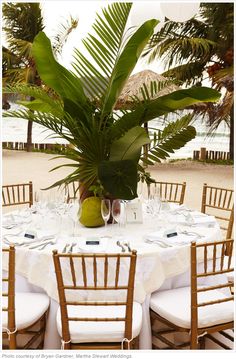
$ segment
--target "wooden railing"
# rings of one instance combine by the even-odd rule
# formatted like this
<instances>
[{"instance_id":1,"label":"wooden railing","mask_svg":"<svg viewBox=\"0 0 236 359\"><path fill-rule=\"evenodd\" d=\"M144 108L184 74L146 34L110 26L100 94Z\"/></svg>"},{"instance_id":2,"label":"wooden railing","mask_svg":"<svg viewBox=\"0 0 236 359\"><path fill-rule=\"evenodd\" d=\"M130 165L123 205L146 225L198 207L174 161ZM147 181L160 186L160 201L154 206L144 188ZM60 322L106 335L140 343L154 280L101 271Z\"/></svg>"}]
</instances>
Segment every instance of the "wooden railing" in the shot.
<instances>
[{"instance_id":1,"label":"wooden railing","mask_svg":"<svg viewBox=\"0 0 236 359\"><path fill-rule=\"evenodd\" d=\"M33 149L38 150L53 150L55 149L64 151L67 147L68 148L72 146L69 144L59 144L37 143L33 143L32 146ZM2 148L5 149L21 150L25 150L27 147L27 143L25 142L12 142L8 141L10 142L2 142Z\"/></svg>"},{"instance_id":2,"label":"wooden railing","mask_svg":"<svg viewBox=\"0 0 236 359\"><path fill-rule=\"evenodd\" d=\"M211 151L213 150L207 151L205 147L204 147L199 150L197 150L193 151L193 159L198 160L229 160L230 158L230 154L229 152L219 151Z\"/></svg>"}]
</instances>

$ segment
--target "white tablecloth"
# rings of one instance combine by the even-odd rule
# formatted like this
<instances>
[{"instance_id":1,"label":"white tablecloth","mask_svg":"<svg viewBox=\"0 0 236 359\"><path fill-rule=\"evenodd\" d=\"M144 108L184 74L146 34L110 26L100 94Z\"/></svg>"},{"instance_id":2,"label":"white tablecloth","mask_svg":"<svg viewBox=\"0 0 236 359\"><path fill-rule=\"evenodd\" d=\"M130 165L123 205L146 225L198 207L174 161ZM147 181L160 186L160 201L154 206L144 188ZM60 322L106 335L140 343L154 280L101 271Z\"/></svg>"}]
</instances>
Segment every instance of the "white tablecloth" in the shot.
<instances>
[{"instance_id":1,"label":"white tablecloth","mask_svg":"<svg viewBox=\"0 0 236 359\"><path fill-rule=\"evenodd\" d=\"M148 233L152 232L164 222L163 217L146 219L144 224L128 224L123 231L121 240L128 240L132 249L137 249L137 259L135 283L134 300L142 304L143 310L143 321L142 330L140 336L140 349L151 349L151 334L149 312L149 300L151 293L157 290L161 290L189 285L190 252L189 245L176 246L165 248L153 243L146 243L144 240ZM16 271L17 275L16 286L16 291L43 291L47 293L51 299L50 311L47 326L45 341L45 349L56 349L60 348L60 341L57 333L55 317L58 306L58 299L56 281L52 257L52 250L57 249L61 251L65 244L77 241L79 245L74 249L80 251L80 244L84 241L84 237L99 236L104 234L104 228L89 229L80 227L78 238L70 237L58 233L55 245L47 246L44 250L30 249L20 246L16 248ZM216 222L215 225L210 227L195 227L191 230L202 234L204 237L199 238L189 237L189 243L193 238L197 241L213 241L221 239L221 234L219 226ZM120 252L121 250L116 244L117 238L108 238L105 252L109 253ZM3 269L7 271L7 265L3 257ZM169 225L165 218L165 227ZM171 219L169 227L173 226ZM116 234L111 230L110 235ZM28 222L27 227L32 226Z\"/></svg>"}]
</instances>

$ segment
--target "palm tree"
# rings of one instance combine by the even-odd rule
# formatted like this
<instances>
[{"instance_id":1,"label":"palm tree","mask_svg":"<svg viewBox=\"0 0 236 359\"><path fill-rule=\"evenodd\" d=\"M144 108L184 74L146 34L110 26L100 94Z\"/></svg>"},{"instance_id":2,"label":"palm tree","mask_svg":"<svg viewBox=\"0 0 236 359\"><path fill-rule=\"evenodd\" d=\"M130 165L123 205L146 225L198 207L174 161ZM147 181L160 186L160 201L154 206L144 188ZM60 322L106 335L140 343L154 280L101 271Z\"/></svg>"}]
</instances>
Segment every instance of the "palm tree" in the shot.
<instances>
[{"instance_id":1,"label":"palm tree","mask_svg":"<svg viewBox=\"0 0 236 359\"><path fill-rule=\"evenodd\" d=\"M233 49L234 45L233 41L234 27L234 3L201 3L199 15L183 23L167 21L161 30L153 36L148 45L144 54L150 62L162 58L167 69L162 75L179 80L188 85L193 84L199 85L208 78L210 80L213 87L219 90L223 89L224 96L221 102L217 104L209 104L203 108L202 114L207 114L208 123L210 126L210 132L214 131L223 120L230 127L230 156L233 160L234 138L233 97Z\"/></svg>"},{"instance_id":2,"label":"palm tree","mask_svg":"<svg viewBox=\"0 0 236 359\"><path fill-rule=\"evenodd\" d=\"M52 185L56 186L78 180L85 190L89 190L95 187L101 189L104 195L110 194L113 198L132 199L137 196L137 182L139 173L145 174L145 169L141 166L142 161L150 165L159 162L194 138L196 133L195 128L190 125L191 115L180 118L174 123L170 123L161 131L157 131L151 140L143 127L145 122L200 102L219 100L219 93L215 90L202 87L176 91L159 97L154 95L158 89L157 83L152 83L149 95L147 86L140 91L145 95L143 100L136 97L136 101L130 110L125 109L115 110L119 97L133 70L144 48L148 42L158 21L154 19L147 21L130 36L125 36L125 30L132 4L121 2L110 5L97 15L92 32L82 41L91 58L84 55L84 51L76 49L74 55L73 72L68 70L56 61L50 41L44 33L40 32L35 38L33 45L33 56L41 79L53 92L45 91L45 87L39 88L29 85L9 87L4 91L11 93L21 93L35 98L35 100L24 104L27 109L35 112L24 110L9 112L5 115L20 118L26 118L42 125L51 130L60 138L66 139L73 146L67 154L61 156L73 161L65 165L74 168L68 176ZM144 144L150 144L148 157L144 158L141 151ZM52 97L52 93L57 95Z\"/></svg>"},{"instance_id":3,"label":"palm tree","mask_svg":"<svg viewBox=\"0 0 236 359\"><path fill-rule=\"evenodd\" d=\"M44 29L44 21L41 7L39 3L9 3L11 2L3 4L2 10L4 23L3 30L6 36L8 48L4 47L2 48L3 58L3 74L4 84L13 83L27 83L33 85L41 86L41 80L37 72L32 54L32 46L35 36ZM77 27L78 20L71 18L64 26L62 23L58 33L55 37L54 46L54 52L59 53L62 47L71 31ZM32 147L32 121L28 121L27 136L27 151L30 151Z\"/></svg>"}]
</instances>

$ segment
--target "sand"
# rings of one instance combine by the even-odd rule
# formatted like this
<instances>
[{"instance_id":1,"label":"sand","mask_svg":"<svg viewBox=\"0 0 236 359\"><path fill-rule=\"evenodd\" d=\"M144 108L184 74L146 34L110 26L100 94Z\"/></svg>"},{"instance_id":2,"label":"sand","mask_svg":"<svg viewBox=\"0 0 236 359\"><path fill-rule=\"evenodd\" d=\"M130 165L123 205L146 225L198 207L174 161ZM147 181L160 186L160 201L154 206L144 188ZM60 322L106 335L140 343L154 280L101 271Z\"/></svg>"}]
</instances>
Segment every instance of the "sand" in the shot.
<instances>
[{"instance_id":1,"label":"sand","mask_svg":"<svg viewBox=\"0 0 236 359\"><path fill-rule=\"evenodd\" d=\"M184 180L187 183L185 199L185 203L189 206L196 209L200 209L202 188L203 183L225 188L233 188L234 183L233 176L233 166L227 165L206 164L202 163L182 160L178 162L170 163L165 163L159 164L154 167L149 167L148 170L157 181L183 182ZM42 153L29 153L22 151L3 150L2 161L2 184L9 184L23 183L32 180L35 190L46 187L66 176L70 172L72 168L65 167L49 173L52 168L62 164L68 163L68 159L59 159L51 160L56 156Z\"/></svg>"}]
</instances>

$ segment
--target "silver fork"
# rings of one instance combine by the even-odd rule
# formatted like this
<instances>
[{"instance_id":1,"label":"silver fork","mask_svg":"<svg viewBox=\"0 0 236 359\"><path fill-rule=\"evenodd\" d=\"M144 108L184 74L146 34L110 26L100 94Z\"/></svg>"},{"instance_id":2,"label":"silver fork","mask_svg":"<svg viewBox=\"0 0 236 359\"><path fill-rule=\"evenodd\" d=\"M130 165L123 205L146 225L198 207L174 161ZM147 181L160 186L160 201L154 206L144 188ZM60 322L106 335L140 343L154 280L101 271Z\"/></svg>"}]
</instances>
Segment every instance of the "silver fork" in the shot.
<instances>
[{"instance_id":1,"label":"silver fork","mask_svg":"<svg viewBox=\"0 0 236 359\"><path fill-rule=\"evenodd\" d=\"M77 242L73 242L70 246L67 253L72 253L73 251L73 246L74 248L77 244Z\"/></svg>"},{"instance_id":2,"label":"silver fork","mask_svg":"<svg viewBox=\"0 0 236 359\"><path fill-rule=\"evenodd\" d=\"M51 241L46 243L37 249L42 250L47 246L50 245L52 245L56 242L53 241Z\"/></svg>"},{"instance_id":3,"label":"silver fork","mask_svg":"<svg viewBox=\"0 0 236 359\"><path fill-rule=\"evenodd\" d=\"M123 242L123 246L124 245L127 247L129 252L132 252L132 250L130 246L130 242Z\"/></svg>"},{"instance_id":4,"label":"silver fork","mask_svg":"<svg viewBox=\"0 0 236 359\"><path fill-rule=\"evenodd\" d=\"M122 242L118 241L116 243L122 250L122 252L125 252L125 247L120 243Z\"/></svg>"},{"instance_id":5,"label":"silver fork","mask_svg":"<svg viewBox=\"0 0 236 359\"><path fill-rule=\"evenodd\" d=\"M181 234L184 234L190 236L196 236L198 238L204 238L205 236L204 235L200 235L200 234L196 232L189 231L183 230L185 231L181 231Z\"/></svg>"},{"instance_id":6,"label":"silver fork","mask_svg":"<svg viewBox=\"0 0 236 359\"><path fill-rule=\"evenodd\" d=\"M67 253L67 249L69 249L70 243L66 243L66 244L63 249L62 252L63 253Z\"/></svg>"}]
</instances>

